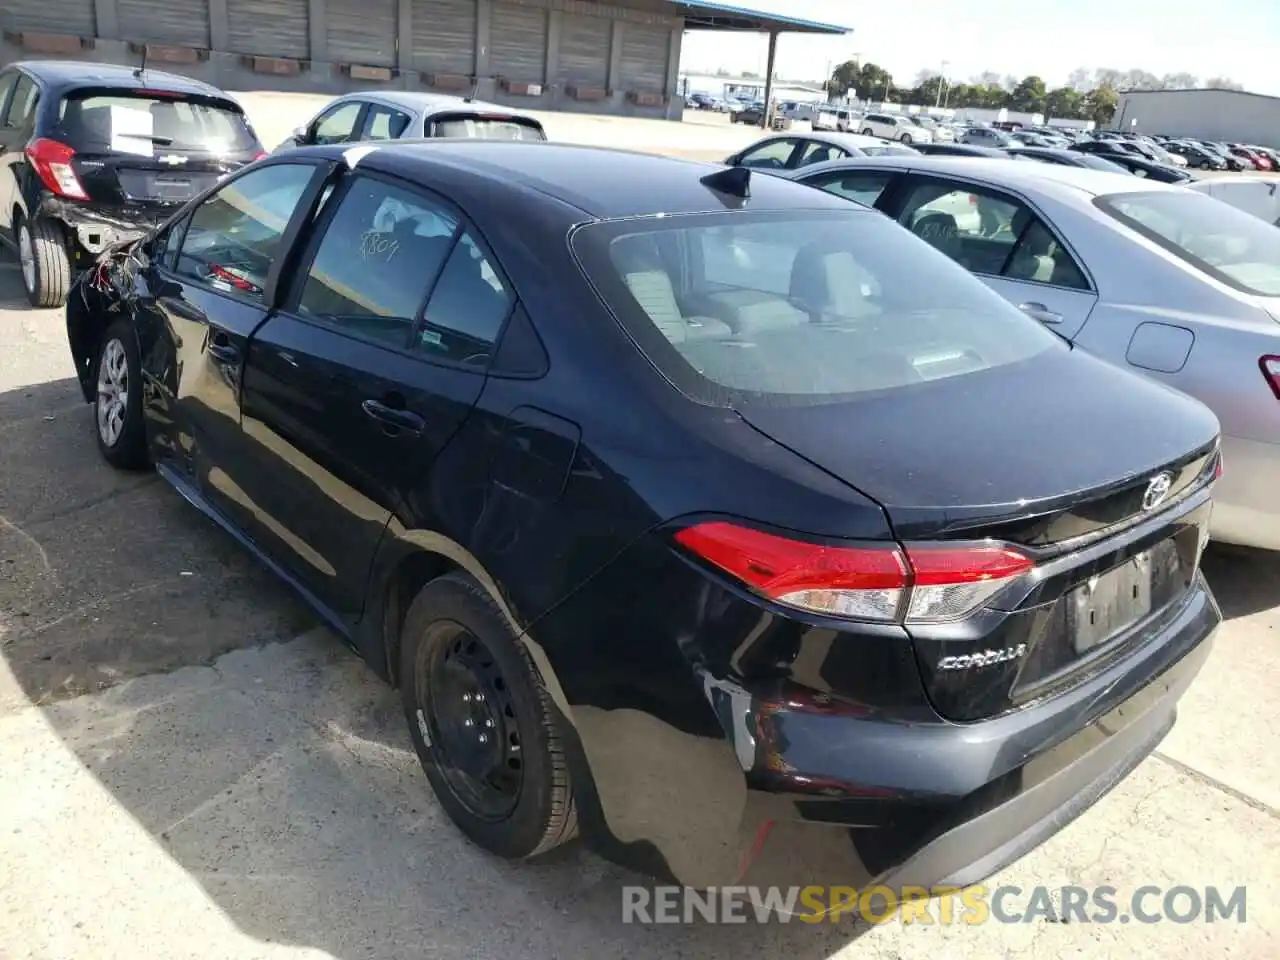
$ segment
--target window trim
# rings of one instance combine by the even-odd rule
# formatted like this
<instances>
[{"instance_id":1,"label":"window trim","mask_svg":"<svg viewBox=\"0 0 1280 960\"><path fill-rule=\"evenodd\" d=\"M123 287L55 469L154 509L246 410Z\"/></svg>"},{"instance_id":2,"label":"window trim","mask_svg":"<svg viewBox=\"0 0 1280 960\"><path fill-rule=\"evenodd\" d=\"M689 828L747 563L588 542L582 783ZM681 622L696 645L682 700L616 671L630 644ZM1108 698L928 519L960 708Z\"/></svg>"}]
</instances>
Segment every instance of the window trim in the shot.
<instances>
[{"instance_id":1,"label":"window trim","mask_svg":"<svg viewBox=\"0 0 1280 960\"><path fill-rule=\"evenodd\" d=\"M487 242L471 220L459 206L431 189L379 171L357 170L346 174L320 217L315 221L294 267L292 282L280 301L276 311L303 324L365 344L419 360L437 367L487 375L520 298ZM398 345L367 336L320 316L299 313L299 304L312 266L331 223L353 185L365 179L376 181L407 193L419 195L428 203L452 215L457 222L446 254L419 302L403 343ZM468 364L427 354L414 348L413 344L425 320L425 313L445 268L465 233L469 233L506 290L509 303L485 365Z\"/></svg>"},{"instance_id":2,"label":"window trim","mask_svg":"<svg viewBox=\"0 0 1280 960\"><path fill-rule=\"evenodd\" d=\"M274 310L279 300L281 271L290 259L304 225L313 216L316 203L335 166L332 162L325 159L295 158L287 154L275 161L249 165L214 186L175 213L154 235L151 242L169 228L180 225L183 233L182 240L177 249L180 257L195 212L215 195L247 175L280 166L312 167L312 175L301 196L280 239L280 254L274 259L265 282L261 301L238 291L216 288L199 278L177 271L176 264L171 268L160 265L161 272L173 277L176 281L267 312Z\"/></svg>"},{"instance_id":3,"label":"window trim","mask_svg":"<svg viewBox=\"0 0 1280 960\"><path fill-rule=\"evenodd\" d=\"M879 212L883 212L878 205L881 199L889 195L892 189L898 186L907 175L902 171L884 168L855 168L847 170L826 171L799 181L805 185L818 189L844 200ZM820 181L832 181L846 177L858 175L883 176L886 180L874 203L866 204L852 198L827 190Z\"/></svg>"},{"instance_id":4,"label":"window trim","mask_svg":"<svg viewBox=\"0 0 1280 960\"><path fill-rule=\"evenodd\" d=\"M967 268L976 277L986 277L1020 283L1026 283L1055 290L1078 293L1098 294L1097 284L1087 266L1071 244L1067 243L1062 234L1038 206L1023 195L1007 188L979 181L935 174L912 173L905 175L891 216L901 225L901 217L911 193L919 183L926 182L957 184L960 188L993 194L995 199L1008 203L1025 206L1040 222L1062 248L1067 251L1087 284L1085 288L1064 287L1060 285L1005 276L1003 272L1010 264L1013 254L1030 224L1015 240L1001 267L1001 272L996 274Z\"/></svg>"}]
</instances>

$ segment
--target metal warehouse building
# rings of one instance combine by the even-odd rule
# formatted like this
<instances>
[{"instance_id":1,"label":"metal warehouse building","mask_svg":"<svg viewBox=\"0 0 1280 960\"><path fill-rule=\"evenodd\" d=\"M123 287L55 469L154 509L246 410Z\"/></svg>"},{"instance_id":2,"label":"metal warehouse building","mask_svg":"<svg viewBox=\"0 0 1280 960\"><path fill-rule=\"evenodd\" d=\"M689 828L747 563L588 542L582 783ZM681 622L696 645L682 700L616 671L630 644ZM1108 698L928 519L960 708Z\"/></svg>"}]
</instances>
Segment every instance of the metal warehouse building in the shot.
<instances>
[{"instance_id":1,"label":"metal warehouse building","mask_svg":"<svg viewBox=\"0 0 1280 960\"><path fill-rule=\"evenodd\" d=\"M1251 143L1271 147L1280 147L1280 98L1239 91L1216 89L1185 89L1183 90L1127 91L1121 94L1111 127L1119 130L1192 137L1216 141Z\"/></svg>"},{"instance_id":2,"label":"metal warehouse building","mask_svg":"<svg viewBox=\"0 0 1280 960\"><path fill-rule=\"evenodd\" d=\"M687 0L315 0L0 0L0 64L16 59L54 56L137 65L145 49L149 63L235 90L264 89L338 93L365 86L461 93L537 109L563 109L676 118L684 105L677 86L682 37L686 29L755 31L768 34L771 63L778 32L846 33L844 28Z\"/></svg>"}]
</instances>

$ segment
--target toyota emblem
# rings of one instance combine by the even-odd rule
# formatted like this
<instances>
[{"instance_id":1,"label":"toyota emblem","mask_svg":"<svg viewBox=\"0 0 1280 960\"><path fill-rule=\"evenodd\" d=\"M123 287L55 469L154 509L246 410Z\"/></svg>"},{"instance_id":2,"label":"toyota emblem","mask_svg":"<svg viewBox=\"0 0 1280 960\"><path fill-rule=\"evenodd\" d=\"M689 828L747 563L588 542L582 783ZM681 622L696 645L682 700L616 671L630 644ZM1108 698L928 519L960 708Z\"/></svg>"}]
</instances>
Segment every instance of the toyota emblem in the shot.
<instances>
[{"instance_id":1,"label":"toyota emblem","mask_svg":"<svg viewBox=\"0 0 1280 960\"><path fill-rule=\"evenodd\" d=\"M1163 472L1151 478L1148 483L1142 501L1142 510L1151 511L1160 505L1167 497L1173 485L1173 476L1167 472Z\"/></svg>"}]
</instances>

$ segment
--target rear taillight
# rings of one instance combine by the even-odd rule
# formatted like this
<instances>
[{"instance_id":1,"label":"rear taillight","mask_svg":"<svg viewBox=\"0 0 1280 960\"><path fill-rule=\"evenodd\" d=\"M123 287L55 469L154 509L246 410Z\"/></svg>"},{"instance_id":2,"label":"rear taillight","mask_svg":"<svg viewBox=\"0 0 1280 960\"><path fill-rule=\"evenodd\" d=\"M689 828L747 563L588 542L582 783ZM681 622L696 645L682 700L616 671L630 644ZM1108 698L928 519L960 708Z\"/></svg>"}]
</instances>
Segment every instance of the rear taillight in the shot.
<instances>
[{"instance_id":1,"label":"rear taillight","mask_svg":"<svg viewBox=\"0 0 1280 960\"><path fill-rule=\"evenodd\" d=\"M61 142L46 138L38 138L30 143L25 151L27 158L45 186L59 196L75 199L88 199L88 195L81 184L72 167L71 161L75 153L74 149Z\"/></svg>"},{"instance_id":2,"label":"rear taillight","mask_svg":"<svg viewBox=\"0 0 1280 960\"><path fill-rule=\"evenodd\" d=\"M267 157L268 153L265 151L259 151L253 156L253 161L261 160Z\"/></svg>"},{"instance_id":3,"label":"rear taillight","mask_svg":"<svg viewBox=\"0 0 1280 960\"><path fill-rule=\"evenodd\" d=\"M987 542L972 544L913 544L904 549L896 545L836 546L782 537L727 522L713 521L680 530L674 537L684 548L773 601L812 612L844 618L879 621L935 622L957 620L977 610L1013 579L1033 569L1033 560L1008 546Z\"/></svg>"},{"instance_id":4,"label":"rear taillight","mask_svg":"<svg viewBox=\"0 0 1280 960\"><path fill-rule=\"evenodd\" d=\"M1259 364L1260 368L1269 386L1277 398L1280 399L1280 356L1274 355L1260 357Z\"/></svg>"}]
</instances>

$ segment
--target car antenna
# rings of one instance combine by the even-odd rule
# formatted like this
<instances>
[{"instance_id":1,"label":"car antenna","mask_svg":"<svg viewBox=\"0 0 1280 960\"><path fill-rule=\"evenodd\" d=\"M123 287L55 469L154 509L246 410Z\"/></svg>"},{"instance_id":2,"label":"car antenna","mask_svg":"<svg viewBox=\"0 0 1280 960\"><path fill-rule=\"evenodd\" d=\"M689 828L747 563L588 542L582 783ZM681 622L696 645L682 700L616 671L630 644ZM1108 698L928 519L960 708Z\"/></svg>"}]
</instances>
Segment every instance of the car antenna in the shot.
<instances>
[{"instance_id":1,"label":"car antenna","mask_svg":"<svg viewBox=\"0 0 1280 960\"><path fill-rule=\"evenodd\" d=\"M132 72L136 79L142 79L147 63L147 45L143 43L141 54L141 64Z\"/></svg>"},{"instance_id":2,"label":"car antenna","mask_svg":"<svg viewBox=\"0 0 1280 960\"><path fill-rule=\"evenodd\" d=\"M731 166L714 172L699 179L701 183L717 193L741 200L747 200L750 196L750 185L751 173L750 168L742 166Z\"/></svg>"}]
</instances>

